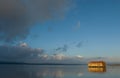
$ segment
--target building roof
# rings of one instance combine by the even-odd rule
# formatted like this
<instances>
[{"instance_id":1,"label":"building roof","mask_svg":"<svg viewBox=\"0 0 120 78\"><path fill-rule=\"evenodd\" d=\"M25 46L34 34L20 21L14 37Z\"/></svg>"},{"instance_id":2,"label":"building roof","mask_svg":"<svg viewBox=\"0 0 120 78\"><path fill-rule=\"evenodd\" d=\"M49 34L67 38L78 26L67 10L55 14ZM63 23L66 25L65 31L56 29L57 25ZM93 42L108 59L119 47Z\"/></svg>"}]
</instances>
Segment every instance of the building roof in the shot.
<instances>
[{"instance_id":1,"label":"building roof","mask_svg":"<svg viewBox=\"0 0 120 78\"><path fill-rule=\"evenodd\" d=\"M103 61L91 61L88 63L106 63Z\"/></svg>"}]
</instances>

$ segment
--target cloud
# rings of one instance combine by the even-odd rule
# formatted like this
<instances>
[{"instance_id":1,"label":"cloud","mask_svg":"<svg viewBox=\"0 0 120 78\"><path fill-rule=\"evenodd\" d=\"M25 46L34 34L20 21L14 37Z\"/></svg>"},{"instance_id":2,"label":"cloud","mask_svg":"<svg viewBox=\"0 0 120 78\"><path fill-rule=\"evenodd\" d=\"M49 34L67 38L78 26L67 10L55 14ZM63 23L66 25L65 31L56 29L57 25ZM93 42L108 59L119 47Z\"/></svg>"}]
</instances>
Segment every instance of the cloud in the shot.
<instances>
[{"instance_id":1,"label":"cloud","mask_svg":"<svg viewBox=\"0 0 120 78\"><path fill-rule=\"evenodd\" d=\"M63 45L63 47L59 47L55 49L55 52L67 52L68 48L68 45Z\"/></svg>"},{"instance_id":2,"label":"cloud","mask_svg":"<svg viewBox=\"0 0 120 78\"><path fill-rule=\"evenodd\" d=\"M81 48L83 45L83 41L79 41L81 42L77 43L76 47Z\"/></svg>"},{"instance_id":3,"label":"cloud","mask_svg":"<svg viewBox=\"0 0 120 78\"><path fill-rule=\"evenodd\" d=\"M28 47L28 44L24 42L22 42L18 45L21 47Z\"/></svg>"},{"instance_id":4,"label":"cloud","mask_svg":"<svg viewBox=\"0 0 120 78\"><path fill-rule=\"evenodd\" d=\"M57 63L61 64L59 63L64 64L79 64L83 63L85 62L82 62L86 60L80 58L84 58L82 56L78 55L74 56L70 56L66 55L65 54L61 52L57 52L53 54L49 55L51 54L47 54L46 50L41 48L31 48L28 44L24 42L20 42L19 44L15 45L11 46L13 45L8 46L10 45L0 45L0 61L7 61L18 62L33 63ZM58 51L67 51L67 46L65 45L61 48L63 49L58 49Z\"/></svg>"},{"instance_id":5,"label":"cloud","mask_svg":"<svg viewBox=\"0 0 120 78\"><path fill-rule=\"evenodd\" d=\"M0 40L7 42L9 42L19 40L25 39L29 33L30 28L35 25L32 25L37 22L42 22L46 20L52 19L56 17L56 18L58 17L62 17L64 14L65 10L70 2L71 1L65 0L0 0Z\"/></svg>"},{"instance_id":6,"label":"cloud","mask_svg":"<svg viewBox=\"0 0 120 78\"><path fill-rule=\"evenodd\" d=\"M38 48L33 48L29 47L26 43L21 43L20 45L12 46L0 45L0 59L1 59L9 61L17 61L23 59L23 60L37 58L41 57L39 55L45 54L44 53L44 49Z\"/></svg>"},{"instance_id":7,"label":"cloud","mask_svg":"<svg viewBox=\"0 0 120 78\"><path fill-rule=\"evenodd\" d=\"M54 60L63 60L65 56L64 54L54 54L53 57Z\"/></svg>"},{"instance_id":8,"label":"cloud","mask_svg":"<svg viewBox=\"0 0 120 78\"><path fill-rule=\"evenodd\" d=\"M80 29L81 23L80 25L80 21L78 21L74 27L73 29L76 31L76 30Z\"/></svg>"},{"instance_id":9,"label":"cloud","mask_svg":"<svg viewBox=\"0 0 120 78\"><path fill-rule=\"evenodd\" d=\"M50 25L48 28L48 32L53 32L53 29Z\"/></svg>"},{"instance_id":10,"label":"cloud","mask_svg":"<svg viewBox=\"0 0 120 78\"><path fill-rule=\"evenodd\" d=\"M84 57L80 55L79 55L75 56L80 59Z\"/></svg>"},{"instance_id":11,"label":"cloud","mask_svg":"<svg viewBox=\"0 0 120 78\"><path fill-rule=\"evenodd\" d=\"M77 28L80 28L80 21L78 21L77 26Z\"/></svg>"}]
</instances>

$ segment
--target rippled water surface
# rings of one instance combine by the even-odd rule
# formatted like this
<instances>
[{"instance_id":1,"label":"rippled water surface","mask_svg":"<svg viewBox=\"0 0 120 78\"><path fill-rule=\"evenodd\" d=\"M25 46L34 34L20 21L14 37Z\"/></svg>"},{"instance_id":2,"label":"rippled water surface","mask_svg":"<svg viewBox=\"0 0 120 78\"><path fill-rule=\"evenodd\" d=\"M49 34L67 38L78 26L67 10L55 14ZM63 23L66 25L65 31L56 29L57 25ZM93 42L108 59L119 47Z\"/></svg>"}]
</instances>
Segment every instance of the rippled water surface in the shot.
<instances>
[{"instance_id":1,"label":"rippled water surface","mask_svg":"<svg viewBox=\"0 0 120 78\"><path fill-rule=\"evenodd\" d=\"M89 71L91 70L87 68L89 67L82 65L83 66L75 65L55 65L57 66L53 65L49 66L50 65L0 65L0 78L120 78L120 67L118 66L107 66L106 71L101 71L101 69L96 71L93 71L97 69L92 69L92 71Z\"/></svg>"}]
</instances>

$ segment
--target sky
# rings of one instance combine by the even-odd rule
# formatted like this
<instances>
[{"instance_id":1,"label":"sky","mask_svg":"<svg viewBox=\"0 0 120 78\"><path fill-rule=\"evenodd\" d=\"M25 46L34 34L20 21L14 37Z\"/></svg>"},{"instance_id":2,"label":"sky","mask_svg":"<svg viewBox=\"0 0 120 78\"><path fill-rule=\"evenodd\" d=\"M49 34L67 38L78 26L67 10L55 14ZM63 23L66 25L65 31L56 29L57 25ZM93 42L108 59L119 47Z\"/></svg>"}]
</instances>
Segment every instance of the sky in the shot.
<instances>
[{"instance_id":1,"label":"sky","mask_svg":"<svg viewBox=\"0 0 120 78\"><path fill-rule=\"evenodd\" d=\"M6 0L0 0L0 3L7 4L5 5L1 5L0 8L1 13L0 14L0 25L1 23L0 30L1 48L3 45L8 47L11 46L15 47L17 46L24 45L21 47L27 47L28 50L28 46L29 44L29 49L31 48L35 48L35 51L40 49L40 54L44 53L44 51L46 55L43 57L47 57L47 55L53 55L57 56L59 54L63 56L64 55L69 56L73 58L73 56L82 57L110 57L114 58L119 57L120 51L120 47L119 49L120 43L120 35L119 37L120 31L120 21L119 23L120 17L120 1L118 0L56 0L50 0L52 1L46 0L47 1L41 0L29 0L24 0L26 1L19 0L19 2L16 2L16 0L10 0L12 1ZM3 56L4 56L9 53L6 52ZM39 54L37 52L34 57ZM14 5L18 3L18 6ZM17 8L12 8L15 6ZM26 54L29 55L29 53Z\"/></svg>"},{"instance_id":2,"label":"sky","mask_svg":"<svg viewBox=\"0 0 120 78\"><path fill-rule=\"evenodd\" d=\"M29 37L26 41L33 47L40 47L44 48L48 50L54 48L65 45L68 45L69 47L68 51L65 54L75 55L78 54L85 56L119 56L120 36L119 37L120 30L119 32L120 26L120 21L119 23L120 17L120 9L119 11L120 6L120 4L119 6L120 1L116 0L78 0L80 1L76 1L75 8L71 10L67 13L66 14L63 19L57 19L45 21L44 23L40 24L36 24L36 27L31 30L32 35L33 34L35 34L39 37L35 39L33 39ZM81 41L82 43L80 47L76 47L76 45L80 43Z\"/></svg>"}]
</instances>

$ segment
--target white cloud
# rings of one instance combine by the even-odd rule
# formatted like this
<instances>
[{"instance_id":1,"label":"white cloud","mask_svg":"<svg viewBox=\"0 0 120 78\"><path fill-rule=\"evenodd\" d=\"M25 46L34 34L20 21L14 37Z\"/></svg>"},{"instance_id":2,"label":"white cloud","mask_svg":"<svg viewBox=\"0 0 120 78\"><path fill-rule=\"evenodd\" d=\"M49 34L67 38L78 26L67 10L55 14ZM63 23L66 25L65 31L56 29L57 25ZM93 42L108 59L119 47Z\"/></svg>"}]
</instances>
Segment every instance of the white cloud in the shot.
<instances>
[{"instance_id":1,"label":"white cloud","mask_svg":"<svg viewBox=\"0 0 120 78\"><path fill-rule=\"evenodd\" d=\"M80 59L84 57L80 55L76 55L76 57Z\"/></svg>"},{"instance_id":2,"label":"white cloud","mask_svg":"<svg viewBox=\"0 0 120 78\"><path fill-rule=\"evenodd\" d=\"M54 54L53 57L54 60L63 60L65 56L64 54Z\"/></svg>"},{"instance_id":3,"label":"white cloud","mask_svg":"<svg viewBox=\"0 0 120 78\"><path fill-rule=\"evenodd\" d=\"M22 42L18 45L21 47L28 47L28 44L24 42Z\"/></svg>"},{"instance_id":4,"label":"white cloud","mask_svg":"<svg viewBox=\"0 0 120 78\"><path fill-rule=\"evenodd\" d=\"M73 29L76 30L80 29L81 23L80 25L80 21L77 21L77 22Z\"/></svg>"}]
</instances>

